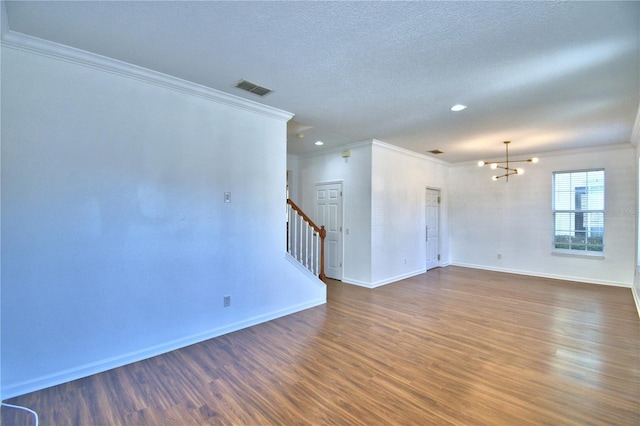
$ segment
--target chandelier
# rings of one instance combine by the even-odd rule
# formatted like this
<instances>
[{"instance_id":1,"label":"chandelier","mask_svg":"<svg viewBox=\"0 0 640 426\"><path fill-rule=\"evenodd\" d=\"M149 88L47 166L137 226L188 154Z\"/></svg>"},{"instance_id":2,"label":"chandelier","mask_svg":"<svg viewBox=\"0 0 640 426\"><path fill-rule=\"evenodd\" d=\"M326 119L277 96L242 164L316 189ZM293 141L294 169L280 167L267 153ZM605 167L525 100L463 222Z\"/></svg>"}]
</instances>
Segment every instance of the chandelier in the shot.
<instances>
[{"instance_id":1,"label":"chandelier","mask_svg":"<svg viewBox=\"0 0 640 426\"><path fill-rule=\"evenodd\" d=\"M481 166L489 165L491 169L497 169L499 168L504 170L504 174L500 175L496 175L492 176L492 180L496 181L501 178L506 178L507 183L510 175L520 175L524 173L524 169L520 168L511 168L509 163L529 162L536 163L540 160L537 158L533 158L522 160L509 160L509 152L508 148L511 141L504 141L505 146L506 150L506 161L496 162L479 161L477 166L483 167Z\"/></svg>"}]
</instances>

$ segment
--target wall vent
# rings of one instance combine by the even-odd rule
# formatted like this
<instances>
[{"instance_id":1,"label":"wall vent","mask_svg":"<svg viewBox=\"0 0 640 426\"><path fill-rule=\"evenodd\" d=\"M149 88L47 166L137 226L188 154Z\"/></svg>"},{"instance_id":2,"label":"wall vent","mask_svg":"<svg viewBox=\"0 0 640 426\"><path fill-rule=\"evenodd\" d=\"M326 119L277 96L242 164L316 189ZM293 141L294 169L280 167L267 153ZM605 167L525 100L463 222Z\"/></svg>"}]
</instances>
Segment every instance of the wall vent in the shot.
<instances>
[{"instance_id":1,"label":"wall vent","mask_svg":"<svg viewBox=\"0 0 640 426\"><path fill-rule=\"evenodd\" d=\"M244 80L240 80L235 86L235 87L249 92L255 94L259 96L264 96L272 92L272 90L258 85L254 83Z\"/></svg>"},{"instance_id":2,"label":"wall vent","mask_svg":"<svg viewBox=\"0 0 640 426\"><path fill-rule=\"evenodd\" d=\"M427 151L433 154L441 154L444 152L438 149L434 149L434 150Z\"/></svg>"}]
</instances>

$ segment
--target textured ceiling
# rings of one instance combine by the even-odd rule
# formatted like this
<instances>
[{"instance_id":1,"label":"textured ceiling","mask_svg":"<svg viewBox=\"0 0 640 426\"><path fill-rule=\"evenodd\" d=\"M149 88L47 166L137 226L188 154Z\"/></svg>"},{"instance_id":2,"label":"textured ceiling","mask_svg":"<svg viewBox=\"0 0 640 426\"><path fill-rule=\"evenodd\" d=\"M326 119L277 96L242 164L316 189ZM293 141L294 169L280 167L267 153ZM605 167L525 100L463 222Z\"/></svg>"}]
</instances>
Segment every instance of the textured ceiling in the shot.
<instances>
[{"instance_id":1,"label":"textured ceiling","mask_svg":"<svg viewBox=\"0 0 640 426\"><path fill-rule=\"evenodd\" d=\"M373 138L424 154L436 148L445 152L437 157L450 163L503 155L503 140L511 140L510 153L519 154L629 142L640 102L640 2L194 2L170 1L30 2L20 1L5 3L10 30L35 36L145 67L295 113L296 117L288 144L290 153L306 153ZM275 90L263 99L233 87L242 78ZM455 114L448 110L455 103L467 104L469 109ZM313 144L318 139L326 143L320 148Z\"/></svg>"}]
</instances>

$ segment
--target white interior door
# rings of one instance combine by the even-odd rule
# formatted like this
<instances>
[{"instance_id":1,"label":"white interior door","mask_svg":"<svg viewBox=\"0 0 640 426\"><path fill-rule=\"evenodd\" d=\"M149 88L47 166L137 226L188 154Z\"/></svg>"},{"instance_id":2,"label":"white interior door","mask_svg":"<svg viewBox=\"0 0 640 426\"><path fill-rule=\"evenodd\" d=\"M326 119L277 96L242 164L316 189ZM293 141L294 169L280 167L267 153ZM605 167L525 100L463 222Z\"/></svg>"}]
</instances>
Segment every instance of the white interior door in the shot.
<instances>
[{"instance_id":1,"label":"white interior door","mask_svg":"<svg viewBox=\"0 0 640 426\"><path fill-rule=\"evenodd\" d=\"M428 270L438 266L439 262L439 211L440 193L438 190L428 189L426 191L426 204L425 208L426 222L426 269Z\"/></svg>"},{"instance_id":2,"label":"white interior door","mask_svg":"<svg viewBox=\"0 0 640 426\"><path fill-rule=\"evenodd\" d=\"M325 247L325 275L330 278L342 280L342 190L342 183L325 183L323 184L316 184L316 216L315 221L318 226L324 225L326 230Z\"/></svg>"}]
</instances>

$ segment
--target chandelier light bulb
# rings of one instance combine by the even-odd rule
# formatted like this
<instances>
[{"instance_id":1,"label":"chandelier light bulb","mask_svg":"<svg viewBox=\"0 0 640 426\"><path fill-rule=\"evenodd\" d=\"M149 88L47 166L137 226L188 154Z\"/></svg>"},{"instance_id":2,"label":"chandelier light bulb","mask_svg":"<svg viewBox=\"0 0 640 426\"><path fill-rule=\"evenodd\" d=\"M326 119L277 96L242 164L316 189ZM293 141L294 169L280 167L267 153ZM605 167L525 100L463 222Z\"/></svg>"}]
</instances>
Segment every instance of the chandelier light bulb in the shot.
<instances>
[{"instance_id":1,"label":"chandelier light bulb","mask_svg":"<svg viewBox=\"0 0 640 426\"><path fill-rule=\"evenodd\" d=\"M503 174L499 175L494 175L492 178L493 181L496 181L503 177L507 183L509 180L509 176L513 175L517 175L524 174L525 170L522 168L513 168L512 165L514 163L521 163L525 162L538 163L539 159L535 157L527 159L509 159L509 147L510 141L504 141L505 149L505 161L488 162L484 161L479 161L477 165L481 167L485 165L489 165L491 169L495 170L499 168L503 170Z\"/></svg>"}]
</instances>

